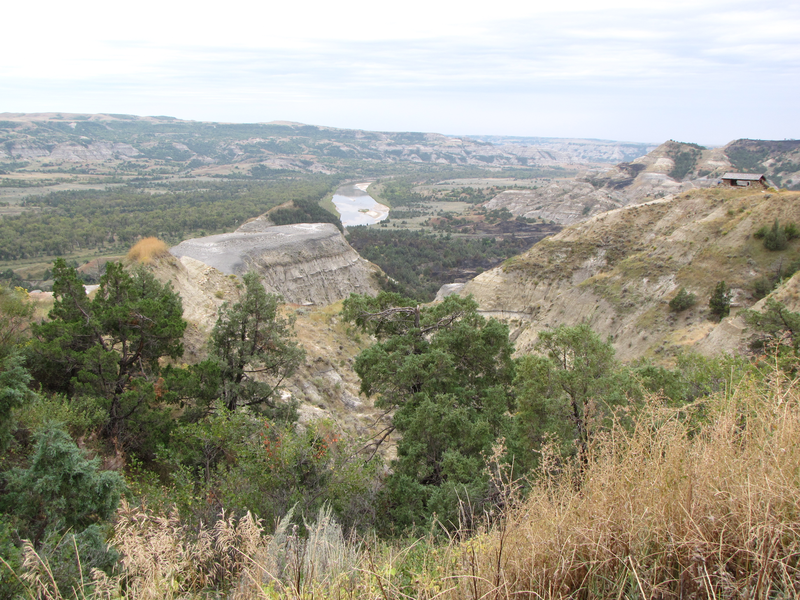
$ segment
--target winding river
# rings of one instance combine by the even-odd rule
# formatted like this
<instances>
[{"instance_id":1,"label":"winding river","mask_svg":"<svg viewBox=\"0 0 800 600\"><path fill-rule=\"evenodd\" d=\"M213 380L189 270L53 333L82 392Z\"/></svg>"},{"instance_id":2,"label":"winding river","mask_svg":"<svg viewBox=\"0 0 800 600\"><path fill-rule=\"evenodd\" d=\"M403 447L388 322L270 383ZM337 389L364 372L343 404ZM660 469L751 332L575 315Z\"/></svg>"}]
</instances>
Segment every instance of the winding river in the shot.
<instances>
[{"instance_id":1,"label":"winding river","mask_svg":"<svg viewBox=\"0 0 800 600\"><path fill-rule=\"evenodd\" d=\"M332 201L340 215L341 222L345 227L357 225L369 225L377 223L387 218L389 213L389 207L378 203L370 196L366 192L369 182L344 185L335 191Z\"/></svg>"}]
</instances>

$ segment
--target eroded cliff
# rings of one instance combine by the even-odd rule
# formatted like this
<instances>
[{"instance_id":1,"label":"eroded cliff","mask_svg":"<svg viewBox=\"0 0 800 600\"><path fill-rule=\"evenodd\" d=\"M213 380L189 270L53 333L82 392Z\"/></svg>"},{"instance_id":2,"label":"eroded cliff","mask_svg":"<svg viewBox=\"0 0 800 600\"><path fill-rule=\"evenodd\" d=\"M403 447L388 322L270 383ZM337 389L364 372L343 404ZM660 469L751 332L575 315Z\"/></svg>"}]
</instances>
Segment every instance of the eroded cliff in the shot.
<instances>
[{"instance_id":1,"label":"eroded cliff","mask_svg":"<svg viewBox=\"0 0 800 600\"><path fill-rule=\"evenodd\" d=\"M308 223L280 226L274 226L264 218L245 224L234 232L187 240L171 249L172 254L182 259L186 257L199 261L229 275L240 275L250 270L258 272L269 292L281 294L287 302L299 304L329 304L347 297L352 293L378 293L375 279L378 269L357 254L334 225L322 223Z\"/></svg>"}]
</instances>

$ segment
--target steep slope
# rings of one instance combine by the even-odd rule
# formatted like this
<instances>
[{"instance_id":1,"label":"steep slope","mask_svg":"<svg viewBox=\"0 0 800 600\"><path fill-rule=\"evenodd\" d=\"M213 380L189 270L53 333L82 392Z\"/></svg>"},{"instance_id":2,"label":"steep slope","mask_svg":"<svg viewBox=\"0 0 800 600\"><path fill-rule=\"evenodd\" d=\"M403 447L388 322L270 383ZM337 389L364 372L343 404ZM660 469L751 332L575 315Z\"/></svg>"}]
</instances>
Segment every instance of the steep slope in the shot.
<instances>
[{"instance_id":1,"label":"steep slope","mask_svg":"<svg viewBox=\"0 0 800 600\"><path fill-rule=\"evenodd\" d=\"M375 277L379 269L360 257L347 242L335 225L328 223L303 223L281 226L275 226L263 217L244 224L234 232L187 240L172 248L171 253L177 257L196 260L229 275L240 275L255 269L261 276L269 292L281 294L287 302L302 304L329 304L347 297L352 293L377 293L378 287Z\"/></svg>"},{"instance_id":2,"label":"steep slope","mask_svg":"<svg viewBox=\"0 0 800 600\"><path fill-rule=\"evenodd\" d=\"M359 395L360 382L352 367L356 355L372 341L357 334L339 318L341 302L324 306L303 306L288 304L284 306L284 313L296 319L294 329L298 341L305 351L305 360L293 377L284 384L284 397L298 401L301 423L317 419L327 419L336 423L337 428L348 432L353 438L366 440L384 427L385 412L374 409L371 400ZM149 268L160 281L169 282L182 298L185 320L189 323L184 336L183 362L196 363L207 356L207 339L217 319L220 307L226 302L236 302L240 292L240 281L238 277L225 274L213 267L187 256L181 257L169 256L154 261ZM382 453L393 453L392 439L380 449Z\"/></svg>"},{"instance_id":3,"label":"steep slope","mask_svg":"<svg viewBox=\"0 0 800 600\"><path fill-rule=\"evenodd\" d=\"M590 169L574 180L555 180L547 186L529 190L512 190L501 193L486 204L487 208L494 209L507 208L513 215L531 218L541 218L565 225L577 223L600 213L619 207L668 196L696 188L708 187L716 183L716 178L730 168L730 163L721 149L708 150L697 145L668 141L648 153L629 162L623 162L605 170Z\"/></svg>"},{"instance_id":4,"label":"steep slope","mask_svg":"<svg viewBox=\"0 0 800 600\"><path fill-rule=\"evenodd\" d=\"M730 168L730 162L722 149L708 149L696 144L677 142L671 140L662 144L646 155L629 162L621 163L612 168L597 174L587 174L584 179L599 189L613 190L621 192L629 203L641 201L649 197L659 197L699 187L707 187L716 183L717 178Z\"/></svg>"},{"instance_id":5,"label":"steep slope","mask_svg":"<svg viewBox=\"0 0 800 600\"><path fill-rule=\"evenodd\" d=\"M611 191L595 189L590 183L578 181L556 180L548 185L534 189L505 190L483 205L489 210L506 209L514 215L529 218L541 219L562 225L570 225L583 221L592 216L625 205L624 195Z\"/></svg>"},{"instance_id":6,"label":"steep slope","mask_svg":"<svg viewBox=\"0 0 800 600\"><path fill-rule=\"evenodd\" d=\"M574 180L555 180L545 187L529 190L511 190L501 193L486 204L487 208L496 209L507 208L513 215L531 218L541 218L565 225L573 224L610 209L666 197L693 189L712 187L718 183L720 177L727 171L766 174L769 180L788 189L800 189L800 141L794 140L781 141L737 140L722 148L705 148L696 144L678 142L671 140L662 144L645 155L609 168L587 170Z\"/></svg>"},{"instance_id":7,"label":"steep slope","mask_svg":"<svg viewBox=\"0 0 800 600\"><path fill-rule=\"evenodd\" d=\"M528 351L535 342L539 330L562 323L573 324L586 321L602 335L611 337L621 359L632 359L643 355L667 353L677 347L698 345L703 351L733 350L742 344L741 335L717 335L702 343L719 326L709 318L707 306L711 290L722 279L733 288L733 311L754 304L752 292L754 281L764 275L771 276L800 256L800 241L794 240L784 252L770 252L752 234L777 218L782 222L800 222L800 194L792 192L774 193L716 188L691 191L670 199L662 199L603 213L539 242L530 251L474 278L460 293L474 295L486 313L510 321L518 351ZM699 299L695 307L677 314L669 312L668 302L683 285Z\"/></svg>"}]
</instances>

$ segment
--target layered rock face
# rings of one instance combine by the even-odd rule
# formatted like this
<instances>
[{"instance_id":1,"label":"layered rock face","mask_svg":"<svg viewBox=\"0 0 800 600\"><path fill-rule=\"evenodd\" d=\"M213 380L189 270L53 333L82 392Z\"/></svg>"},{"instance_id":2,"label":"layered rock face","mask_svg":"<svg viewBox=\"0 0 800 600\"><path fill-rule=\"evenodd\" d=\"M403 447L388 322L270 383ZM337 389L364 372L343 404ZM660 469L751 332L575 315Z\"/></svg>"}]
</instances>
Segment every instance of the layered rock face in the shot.
<instances>
[{"instance_id":1,"label":"layered rock face","mask_svg":"<svg viewBox=\"0 0 800 600\"><path fill-rule=\"evenodd\" d=\"M244 225L234 232L187 240L171 249L171 253L178 258L188 257L215 268L223 273L238 275L254 270L260 274L268 292L281 294L287 302L299 304L330 304L355 293L375 294L378 290L374 276L378 269L357 254L334 225L321 223L274 226L263 218Z\"/></svg>"},{"instance_id":2,"label":"layered rock face","mask_svg":"<svg viewBox=\"0 0 800 600\"><path fill-rule=\"evenodd\" d=\"M575 180L556 180L546 186L534 189L504 191L485 205L488 210L506 208L515 216L530 218L540 218L564 225L576 224L596 215L617 208L671 196L693 189L711 187L718 180L714 177L730 167L730 163L720 149L702 149L693 145L670 141L663 144L646 155L601 171L589 169Z\"/></svg>"},{"instance_id":3,"label":"layered rock face","mask_svg":"<svg viewBox=\"0 0 800 600\"><path fill-rule=\"evenodd\" d=\"M130 158L140 155L139 151L129 144L123 143L97 142L84 145L73 143L60 143L51 148L45 145L31 142L15 142L8 148L8 152L0 154L0 158L10 158L18 160L27 160L45 158L70 162L84 162Z\"/></svg>"}]
</instances>

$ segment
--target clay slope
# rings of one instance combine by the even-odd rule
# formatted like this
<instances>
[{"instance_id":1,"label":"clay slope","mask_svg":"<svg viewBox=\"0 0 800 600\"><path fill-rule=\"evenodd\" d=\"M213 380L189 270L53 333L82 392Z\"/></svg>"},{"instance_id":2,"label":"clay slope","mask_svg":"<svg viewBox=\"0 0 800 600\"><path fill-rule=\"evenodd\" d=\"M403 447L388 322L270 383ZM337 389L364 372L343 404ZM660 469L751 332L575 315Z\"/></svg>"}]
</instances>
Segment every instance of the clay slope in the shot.
<instances>
[{"instance_id":1,"label":"clay slope","mask_svg":"<svg viewBox=\"0 0 800 600\"><path fill-rule=\"evenodd\" d=\"M505 208L515 216L539 219L563 225L570 225L583 221L592 216L625 205L625 200L622 194L611 191L595 189L590 183L571 180L556 180L545 186L533 189L505 190L484 205L489 210Z\"/></svg>"},{"instance_id":2,"label":"clay slope","mask_svg":"<svg viewBox=\"0 0 800 600\"><path fill-rule=\"evenodd\" d=\"M486 206L490 209L506 208L515 216L543 219L565 225L573 224L610 209L667 197L694 189L701 189L715 186L726 172L764 173L777 186L800 189L800 141L737 140L722 148L705 148L696 144L683 143L670 140L662 144L644 156L603 169L589 169L574 180L555 180L547 186L536 189L506 191L493 198Z\"/></svg>"},{"instance_id":3,"label":"clay slope","mask_svg":"<svg viewBox=\"0 0 800 600\"><path fill-rule=\"evenodd\" d=\"M596 174L589 173L583 178L598 189L620 192L625 198L627 204L664 196L696 188L708 187L716 184L719 177L731 168L731 163L721 148L708 149L696 144L683 143L670 140L662 144L646 155L629 162L623 162L612 168Z\"/></svg>"},{"instance_id":4,"label":"clay slope","mask_svg":"<svg viewBox=\"0 0 800 600\"><path fill-rule=\"evenodd\" d=\"M575 224L600 213L620 207L666 197L692 189L708 187L717 183L717 177L730 168L730 163L721 149L707 150L696 145L669 141L631 162L622 162L611 168L600 170L588 170L575 180L555 180L548 185L537 189L505 191L494 198L485 206L490 209L507 208L513 215L531 218L539 218L565 225Z\"/></svg>"},{"instance_id":5,"label":"clay slope","mask_svg":"<svg viewBox=\"0 0 800 600\"><path fill-rule=\"evenodd\" d=\"M800 223L800 194L792 192L775 193L717 188L687 192L670 199L662 199L610 211L568 228L536 244L530 251L474 278L460 293L474 295L487 314L510 321L518 351L530 351L540 329L585 321L603 336L611 336L619 357L626 361L645 355L664 354L683 346L693 346L705 352L732 351L742 347L745 335L732 317L718 324L711 320L707 308L709 295L717 282L724 279L733 289L733 312L756 303L752 293L754 280L762 276L771 276L800 256L800 240L794 240L784 252L769 252L753 234L764 225L771 225L775 219ZM696 306L677 315L669 311L668 302L683 285L699 299Z\"/></svg>"},{"instance_id":6,"label":"clay slope","mask_svg":"<svg viewBox=\"0 0 800 600\"><path fill-rule=\"evenodd\" d=\"M172 254L182 259L187 258L203 263L229 275L241 275L250 270L258 271L269 292L281 294L287 302L302 304L329 304L348 297L352 293L377 293L378 288L375 276L379 269L359 256L347 242L336 226L328 223L303 223L275 227L267 219L261 218L245 224L234 232L187 240L171 249Z\"/></svg>"},{"instance_id":7,"label":"clay slope","mask_svg":"<svg viewBox=\"0 0 800 600\"><path fill-rule=\"evenodd\" d=\"M714 184L728 171L765 174L775 186L791 189L800 189L800 140L784 140L780 141L739 139L732 142L721 148L707 148L694 144L668 141L646 155L629 162L619 164L596 175L589 174L584 178L596 187L623 191L630 201L695 188L707 187Z\"/></svg>"},{"instance_id":8,"label":"clay slope","mask_svg":"<svg viewBox=\"0 0 800 600\"><path fill-rule=\"evenodd\" d=\"M283 312L296 319L294 330L298 341L305 351L305 360L296 373L283 387L283 396L298 401L301 423L319 419L331 420L339 430L346 431L355 439L367 440L385 426L383 411L374 410L371 400L359 395L360 382L352 367L355 356L371 342L369 338L357 335L351 327L340 320L341 302L324 306L301 306L297 304L286 304ZM215 268L190 257L170 257L154 260L149 268L160 281L169 282L182 298L185 319L188 325L184 338L183 363L195 363L207 357L207 340L224 302L237 302L242 287L238 277L225 274ZM381 452L390 454L394 449L390 442Z\"/></svg>"}]
</instances>

